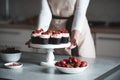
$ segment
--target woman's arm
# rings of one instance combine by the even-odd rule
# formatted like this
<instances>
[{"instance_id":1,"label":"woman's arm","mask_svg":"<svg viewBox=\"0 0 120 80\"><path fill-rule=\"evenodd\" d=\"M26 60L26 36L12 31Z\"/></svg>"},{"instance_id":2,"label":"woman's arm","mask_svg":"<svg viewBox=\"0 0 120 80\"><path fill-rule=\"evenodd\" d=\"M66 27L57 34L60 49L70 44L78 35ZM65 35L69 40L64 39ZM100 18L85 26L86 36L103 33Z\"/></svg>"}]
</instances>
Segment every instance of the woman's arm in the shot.
<instances>
[{"instance_id":1,"label":"woman's arm","mask_svg":"<svg viewBox=\"0 0 120 80\"><path fill-rule=\"evenodd\" d=\"M89 0L77 0L76 8L75 12L74 17L72 28L72 32L70 33L72 33L71 40L71 46L67 48L69 49L72 49L76 47L77 45L78 47L79 42L79 38L82 31L83 26L84 27L83 23L84 25L84 21L86 17L87 8L89 3Z\"/></svg>"},{"instance_id":2,"label":"woman's arm","mask_svg":"<svg viewBox=\"0 0 120 80\"><path fill-rule=\"evenodd\" d=\"M72 30L79 30L81 33L81 31L84 26L83 26L85 18L86 18L86 14L87 10L90 0L77 0L75 12L74 17L72 28Z\"/></svg>"},{"instance_id":3,"label":"woman's arm","mask_svg":"<svg viewBox=\"0 0 120 80\"><path fill-rule=\"evenodd\" d=\"M41 28L45 30L46 31L47 31L51 22L52 16L49 5L48 6L48 1L46 0L41 0L41 8L40 12L38 25L38 29L42 29Z\"/></svg>"}]
</instances>

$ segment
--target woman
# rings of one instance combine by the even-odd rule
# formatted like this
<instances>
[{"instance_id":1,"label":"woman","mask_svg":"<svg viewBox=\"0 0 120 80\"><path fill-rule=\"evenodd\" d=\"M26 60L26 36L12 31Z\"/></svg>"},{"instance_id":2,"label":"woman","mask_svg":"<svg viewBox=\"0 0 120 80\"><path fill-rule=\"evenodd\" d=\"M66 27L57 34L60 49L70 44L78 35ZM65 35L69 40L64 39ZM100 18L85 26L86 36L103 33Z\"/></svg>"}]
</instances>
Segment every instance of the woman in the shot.
<instances>
[{"instance_id":1,"label":"woman","mask_svg":"<svg viewBox=\"0 0 120 80\"><path fill-rule=\"evenodd\" d=\"M95 50L93 40L91 36L91 35L88 23L86 18L86 14L89 2L89 0L41 0L41 9L39 19L38 29L42 29L41 28L45 30L46 31L51 28L53 28L57 30L58 29L62 29L60 28L66 27L71 33L71 45L66 49L74 49L76 46L78 50L78 55L83 57L94 58L95 58ZM76 52L72 52L73 56Z\"/></svg>"}]
</instances>

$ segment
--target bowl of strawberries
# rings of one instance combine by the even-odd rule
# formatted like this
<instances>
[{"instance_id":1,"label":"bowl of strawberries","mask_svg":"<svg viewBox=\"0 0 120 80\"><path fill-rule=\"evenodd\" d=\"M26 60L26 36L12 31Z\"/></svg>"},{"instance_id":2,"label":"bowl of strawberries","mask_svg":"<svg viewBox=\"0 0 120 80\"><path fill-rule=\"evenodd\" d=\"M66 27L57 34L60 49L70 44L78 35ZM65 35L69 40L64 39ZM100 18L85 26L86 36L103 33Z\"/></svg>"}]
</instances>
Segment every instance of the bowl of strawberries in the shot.
<instances>
[{"instance_id":1,"label":"bowl of strawberries","mask_svg":"<svg viewBox=\"0 0 120 80\"><path fill-rule=\"evenodd\" d=\"M70 56L69 58L63 59L59 61L58 60L55 64L55 67L60 71L66 73L79 73L84 71L88 66L88 62L83 60L81 60L76 57Z\"/></svg>"}]
</instances>

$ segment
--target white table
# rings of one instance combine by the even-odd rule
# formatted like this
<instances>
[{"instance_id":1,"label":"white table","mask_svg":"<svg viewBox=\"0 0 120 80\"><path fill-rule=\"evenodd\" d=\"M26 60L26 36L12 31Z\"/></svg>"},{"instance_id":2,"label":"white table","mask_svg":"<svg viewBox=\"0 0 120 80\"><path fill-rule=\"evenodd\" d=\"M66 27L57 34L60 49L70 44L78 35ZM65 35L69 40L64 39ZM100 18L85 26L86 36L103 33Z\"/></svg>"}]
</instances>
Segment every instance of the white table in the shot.
<instances>
[{"instance_id":1,"label":"white table","mask_svg":"<svg viewBox=\"0 0 120 80\"><path fill-rule=\"evenodd\" d=\"M89 66L84 72L77 74L65 74L60 72L53 67L54 68L48 68L47 66L47 68L43 66L40 65L39 62L44 61L45 57L46 59L46 54L36 53L30 53L24 52L20 61L21 62L23 63L23 68L19 69L8 69L4 67L3 66L4 63L1 60L0 63L0 78L10 79L15 80L103 80L110 76L112 74L119 70L120 70L120 59L118 58L102 57L98 57L95 59L85 58L79 57L79 59L88 61L89 65ZM60 55L55 55L55 60L59 61L60 60L64 58L68 58L70 56ZM120 74L118 74L119 75L120 77Z\"/></svg>"}]
</instances>

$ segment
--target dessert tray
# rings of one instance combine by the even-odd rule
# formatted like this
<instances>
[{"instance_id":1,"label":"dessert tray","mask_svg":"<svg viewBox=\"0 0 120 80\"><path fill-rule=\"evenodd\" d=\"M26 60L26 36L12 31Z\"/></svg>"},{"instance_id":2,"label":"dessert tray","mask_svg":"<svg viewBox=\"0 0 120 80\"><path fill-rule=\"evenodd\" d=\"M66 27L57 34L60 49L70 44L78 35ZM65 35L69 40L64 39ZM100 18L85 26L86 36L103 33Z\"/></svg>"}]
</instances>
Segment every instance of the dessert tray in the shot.
<instances>
[{"instance_id":1,"label":"dessert tray","mask_svg":"<svg viewBox=\"0 0 120 80\"><path fill-rule=\"evenodd\" d=\"M55 65L54 65L56 61L54 61L55 57L53 53L54 51L54 49L59 48L65 48L70 46L72 44L69 42L67 43L62 44L64 43L61 44L34 44L30 43L30 45L31 47L41 49L42 48L47 50L46 62L41 62L41 65L49 67L55 67Z\"/></svg>"}]
</instances>

